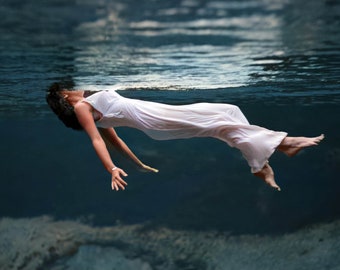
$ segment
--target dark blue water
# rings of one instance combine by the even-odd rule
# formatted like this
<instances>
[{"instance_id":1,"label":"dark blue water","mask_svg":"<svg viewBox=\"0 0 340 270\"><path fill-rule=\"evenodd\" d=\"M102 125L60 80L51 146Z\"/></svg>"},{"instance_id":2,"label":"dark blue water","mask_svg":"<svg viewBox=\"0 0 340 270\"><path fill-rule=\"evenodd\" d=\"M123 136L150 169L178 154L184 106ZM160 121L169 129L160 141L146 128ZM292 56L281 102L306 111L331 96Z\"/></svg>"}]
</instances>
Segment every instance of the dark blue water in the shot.
<instances>
[{"instance_id":1,"label":"dark blue water","mask_svg":"<svg viewBox=\"0 0 340 270\"><path fill-rule=\"evenodd\" d=\"M79 218L97 225L149 222L153 225L164 225L175 228L207 230L215 229L237 233L267 233L291 231L310 224L338 219L340 215L340 184L339 180L340 162L340 3L334 0L230 1L189 0L177 1L110 1L106 0L66 1L0 0L0 81L1 163L0 216L22 217L47 214L60 218ZM113 155L115 162L129 173L127 191L117 193L110 191L110 177L101 166L85 134L65 129L45 104L45 91L52 82L60 82L73 89L115 89L125 96L175 104L182 104L202 101L235 103L240 106L250 122L273 129L287 131L292 135L315 136L325 132L327 138L319 147L310 149L291 159L279 154L272 157L271 163L276 172L277 181L284 191L275 193L251 175L245 162L237 151L218 141L206 139L179 140L166 142L153 141L140 132L127 129L118 130L119 134L144 162L160 169L160 173L156 175L140 173L118 156Z\"/></svg>"}]
</instances>

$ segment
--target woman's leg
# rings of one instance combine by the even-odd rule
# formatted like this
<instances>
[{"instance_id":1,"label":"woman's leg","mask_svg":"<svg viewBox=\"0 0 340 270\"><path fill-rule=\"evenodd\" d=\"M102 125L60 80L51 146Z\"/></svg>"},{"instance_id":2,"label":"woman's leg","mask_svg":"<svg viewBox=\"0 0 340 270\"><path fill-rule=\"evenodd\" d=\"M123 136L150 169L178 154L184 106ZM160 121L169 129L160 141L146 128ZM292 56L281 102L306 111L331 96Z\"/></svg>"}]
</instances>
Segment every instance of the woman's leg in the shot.
<instances>
[{"instance_id":1,"label":"woman's leg","mask_svg":"<svg viewBox=\"0 0 340 270\"><path fill-rule=\"evenodd\" d=\"M261 171L254 173L254 175L260 178L266 183L270 186L277 190L277 191L281 191L280 187L279 187L275 181L274 174L273 170L272 169L269 165L269 163L267 163L262 169Z\"/></svg>"},{"instance_id":2,"label":"woman's leg","mask_svg":"<svg viewBox=\"0 0 340 270\"><path fill-rule=\"evenodd\" d=\"M309 138L311 137L286 137L276 149L280 151L291 157L295 155L301 150L306 147L308 147L318 145L319 142L324 139L324 135L322 134L321 136L315 137Z\"/></svg>"},{"instance_id":3,"label":"woman's leg","mask_svg":"<svg viewBox=\"0 0 340 270\"><path fill-rule=\"evenodd\" d=\"M322 134L321 136L309 138L310 137L285 137L277 148L280 151L291 157L295 155L301 150L306 147L308 147L318 145L319 142L324 139L324 135ZM254 175L260 178L266 182L269 185L279 191L281 190L279 186L276 184L273 171L267 162L264 166L259 172L254 173Z\"/></svg>"}]
</instances>

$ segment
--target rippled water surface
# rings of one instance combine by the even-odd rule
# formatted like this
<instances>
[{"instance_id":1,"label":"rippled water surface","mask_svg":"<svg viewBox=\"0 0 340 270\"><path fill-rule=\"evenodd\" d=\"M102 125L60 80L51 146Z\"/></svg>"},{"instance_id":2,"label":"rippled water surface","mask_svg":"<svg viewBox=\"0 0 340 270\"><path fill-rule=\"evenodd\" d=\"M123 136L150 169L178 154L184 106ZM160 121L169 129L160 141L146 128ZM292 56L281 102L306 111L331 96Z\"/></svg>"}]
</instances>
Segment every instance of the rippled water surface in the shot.
<instances>
[{"instance_id":1,"label":"rippled water surface","mask_svg":"<svg viewBox=\"0 0 340 270\"><path fill-rule=\"evenodd\" d=\"M340 29L340 4L336 1L291 1L287 0L221 1L196 0L168 1L61 1L2 1L0 14L1 54L1 111L31 110L32 106L38 110L45 110L43 99L44 91L52 82L63 81L70 86L89 89L96 88L171 90L208 90L218 89L231 98L241 99L271 97L286 97L301 101L333 103L339 101Z\"/></svg>"}]
</instances>

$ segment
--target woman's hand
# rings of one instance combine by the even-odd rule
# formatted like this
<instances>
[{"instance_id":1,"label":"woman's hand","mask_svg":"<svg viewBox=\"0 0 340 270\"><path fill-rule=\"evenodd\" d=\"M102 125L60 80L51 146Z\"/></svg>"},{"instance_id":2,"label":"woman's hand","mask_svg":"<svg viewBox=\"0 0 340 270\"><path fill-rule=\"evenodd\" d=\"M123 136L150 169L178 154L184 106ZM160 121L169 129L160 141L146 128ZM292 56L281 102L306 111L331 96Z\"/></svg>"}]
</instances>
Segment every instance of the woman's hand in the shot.
<instances>
[{"instance_id":1,"label":"woman's hand","mask_svg":"<svg viewBox=\"0 0 340 270\"><path fill-rule=\"evenodd\" d=\"M120 189L125 190L125 186L128 184L120 177L122 176L126 177L127 175L123 170L119 168L115 168L112 172L112 176L111 183L112 190L114 190L118 191Z\"/></svg>"},{"instance_id":2,"label":"woman's hand","mask_svg":"<svg viewBox=\"0 0 340 270\"><path fill-rule=\"evenodd\" d=\"M140 170L143 172L151 172L158 173L159 171L159 170L146 165L142 163L140 166Z\"/></svg>"}]
</instances>

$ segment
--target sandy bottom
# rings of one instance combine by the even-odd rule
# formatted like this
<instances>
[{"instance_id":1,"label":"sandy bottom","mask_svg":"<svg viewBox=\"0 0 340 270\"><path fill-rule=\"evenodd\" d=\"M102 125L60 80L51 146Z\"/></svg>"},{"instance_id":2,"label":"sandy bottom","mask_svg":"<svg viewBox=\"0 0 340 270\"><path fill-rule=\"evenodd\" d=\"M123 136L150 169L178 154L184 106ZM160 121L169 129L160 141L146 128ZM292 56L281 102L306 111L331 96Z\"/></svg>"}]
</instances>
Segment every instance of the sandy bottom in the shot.
<instances>
[{"instance_id":1,"label":"sandy bottom","mask_svg":"<svg viewBox=\"0 0 340 270\"><path fill-rule=\"evenodd\" d=\"M76 270L137 269L143 270L156 269L240 269L244 270L251 269L300 269L340 269L340 221L317 225L293 233L277 236L259 236L253 235L233 236L226 233L207 231L176 231L165 228L149 229L142 225L105 227L97 228L73 221L55 221L51 218L45 216L28 219L16 219L4 218L0 220L0 261L1 269L49 269L54 270L69 269Z\"/></svg>"}]
</instances>

